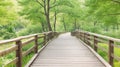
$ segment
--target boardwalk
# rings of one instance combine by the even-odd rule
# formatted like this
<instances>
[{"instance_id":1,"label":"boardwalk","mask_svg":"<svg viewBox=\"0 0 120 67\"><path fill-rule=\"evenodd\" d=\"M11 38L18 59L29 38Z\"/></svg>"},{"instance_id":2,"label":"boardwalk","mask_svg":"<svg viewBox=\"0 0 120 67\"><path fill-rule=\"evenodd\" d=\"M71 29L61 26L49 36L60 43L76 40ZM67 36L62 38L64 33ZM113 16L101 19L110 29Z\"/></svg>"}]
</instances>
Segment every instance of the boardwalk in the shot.
<instances>
[{"instance_id":1,"label":"boardwalk","mask_svg":"<svg viewBox=\"0 0 120 67\"><path fill-rule=\"evenodd\" d=\"M43 50L32 64L31 67L105 67L104 64L103 65L94 54L84 45L75 37L71 36L70 33L66 33L61 35L60 36L49 43L44 50Z\"/></svg>"}]
</instances>

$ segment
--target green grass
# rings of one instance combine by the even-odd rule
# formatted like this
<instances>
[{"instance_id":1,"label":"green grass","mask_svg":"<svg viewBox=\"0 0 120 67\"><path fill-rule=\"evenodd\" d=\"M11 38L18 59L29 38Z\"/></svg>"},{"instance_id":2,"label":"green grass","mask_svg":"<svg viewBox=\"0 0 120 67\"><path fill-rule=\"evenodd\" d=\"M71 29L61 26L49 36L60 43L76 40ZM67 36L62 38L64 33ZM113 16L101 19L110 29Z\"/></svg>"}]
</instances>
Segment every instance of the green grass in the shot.
<instances>
[{"instance_id":1,"label":"green grass","mask_svg":"<svg viewBox=\"0 0 120 67\"><path fill-rule=\"evenodd\" d=\"M99 49L98 48L98 52L107 62L108 60L108 54ZM115 55L120 57L120 48L114 48L114 53ZM108 45L103 43L99 43L98 45L106 49L107 51L108 49ZM120 61L114 60L114 67L120 67Z\"/></svg>"}]
</instances>

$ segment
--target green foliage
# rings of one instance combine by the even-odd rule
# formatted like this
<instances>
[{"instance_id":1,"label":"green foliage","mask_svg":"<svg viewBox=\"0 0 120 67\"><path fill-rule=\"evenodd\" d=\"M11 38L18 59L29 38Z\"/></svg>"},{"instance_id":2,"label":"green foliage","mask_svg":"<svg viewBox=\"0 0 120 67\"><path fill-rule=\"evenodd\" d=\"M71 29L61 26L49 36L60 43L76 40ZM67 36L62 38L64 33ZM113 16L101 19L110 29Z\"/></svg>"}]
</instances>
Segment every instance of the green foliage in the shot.
<instances>
[{"instance_id":1,"label":"green foliage","mask_svg":"<svg viewBox=\"0 0 120 67\"><path fill-rule=\"evenodd\" d=\"M56 30L59 31L64 32L62 31L73 31L76 29L80 29L92 32L110 36L118 38L120 38L119 34L120 32L119 26L120 26L120 4L118 0L118 2L113 0L73 0L50 0L50 23L52 26L53 29L55 18L54 18L55 16L54 15L56 11ZM0 0L0 40L14 38L18 36L28 35L31 34L43 32L48 30L48 25L46 19L46 15L44 11L45 10L43 6L42 6L35 0ZM25 63L31 58L33 54L31 54L24 59L26 60L23 60ZM98 52L107 60L107 58L106 54L101 51ZM9 59L7 58L12 58L13 54L12 54L7 57L0 59L1 60L8 59L9 62ZM43 5L44 5L44 0L37 0ZM114 63L116 64L114 65L119 66L119 63L117 62ZM106 44L102 44L102 47L108 47L104 45ZM29 47L26 47L22 50L25 50L30 47L28 46ZM16 5L18 5L17 8L19 9L16 9ZM117 49L115 49L116 52L119 50ZM120 53L115 53L117 54L120 55L118 54ZM25 65L24 63L23 67ZM66 26L66 30L65 29ZM1 47L0 49L2 49ZM1 61L0 63L1 65Z\"/></svg>"},{"instance_id":2,"label":"green foliage","mask_svg":"<svg viewBox=\"0 0 120 67\"><path fill-rule=\"evenodd\" d=\"M42 30L39 24L34 24L36 25L30 24L26 27L27 28L20 30L22 31L17 32L18 36L22 36L31 34L38 33L42 32Z\"/></svg>"},{"instance_id":3,"label":"green foliage","mask_svg":"<svg viewBox=\"0 0 120 67\"><path fill-rule=\"evenodd\" d=\"M4 0L0 0L0 23L1 25L5 25L9 23L13 20L17 19L17 14L14 8L14 6L12 2L11 1L11 0L10 1Z\"/></svg>"},{"instance_id":4,"label":"green foliage","mask_svg":"<svg viewBox=\"0 0 120 67\"><path fill-rule=\"evenodd\" d=\"M14 31L13 27L9 25L4 25L6 26L1 26L0 37L2 37L4 39L8 39L16 37L15 31Z\"/></svg>"}]
</instances>

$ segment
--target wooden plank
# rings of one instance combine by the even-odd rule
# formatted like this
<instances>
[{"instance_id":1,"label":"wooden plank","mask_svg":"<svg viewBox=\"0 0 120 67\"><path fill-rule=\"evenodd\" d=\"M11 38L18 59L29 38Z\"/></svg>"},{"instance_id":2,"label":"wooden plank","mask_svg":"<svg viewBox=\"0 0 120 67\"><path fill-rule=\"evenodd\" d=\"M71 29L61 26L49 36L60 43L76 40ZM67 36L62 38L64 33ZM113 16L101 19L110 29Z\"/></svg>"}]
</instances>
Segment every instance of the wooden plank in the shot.
<instances>
[{"instance_id":1,"label":"wooden plank","mask_svg":"<svg viewBox=\"0 0 120 67\"><path fill-rule=\"evenodd\" d=\"M84 33L88 33L88 34L96 36L102 38L109 40L115 41L116 42L120 42L120 39L115 38L111 37L98 34L89 32L87 31L78 31Z\"/></svg>"},{"instance_id":2,"label":"wooden plank","mask_svg":"<svg viewBox=\"0 0 120 67\"><path fill-rule=\"evenodd\" d=\"M39 49L37 54L35 54L25 66L26 67L30 67L31 65L38 56L40 53L40 51L41 53L43 49L48 45L49 41L40 49Z\"/></svg>"},{"instance_id":3,"label":"wooden plank","mask_svg":"<svg viewBox=\"0 0 120 67\"><path fill-rule=\"evenodd\" d=\"M10 43L11 42L15 42L22 39L21 38L22 37L11 39L0 41L0 45L3 44Z\"/></svg>"},{"instance_id":4,"label":"wooden plank","mask_svg":"<svg viewBox=\"0 0 120 67\"><path fill-rule=\"evenodd\" d=\"M21 39L26 39L36 36L38 34L33 34L31 35L25 36L21 36Z\"/></svg>"},{"instance_id":5,"label":"wooden plank","mask_svg":"<svg viewBox=\"0 0 120 67\"><path fill-rule=\"evenodd\" d=\"M44 35L40 36L38 36L38 40L40 38L44 38Z\"/></svg>"},{"instance_id":6,"label":"wooden plank","mask_svg":"<svg viewBox=\"0 0 120 67\"><path fill-rule=\"evenodd\" d=\"M18 62L18 58L16 58L6 64L4 67L8 66L8 65L17 63Z\"/></svg>"},{"instance_id":7,"label":"wooden plank","mask_svg":"<svg viewBox=\"0 0 120 67\"><path fill-rule=\"evenodd\" d=\"M87 67L104 67L106 66L102 63L101 62L87 47L80 42L77 38L70 36L70 33L66 33L66 34L61 35L57 38L48 44L46 48L45 47L43 51L42 51L31 65L30 67L45 67L43 66L48 67L82 67L80 66Z\"/></svg>"},{"instance_id":8,"label":"wooden plank","mask_svg":"<svg viewBox=\"0 0 120 67\"><path fill-rule=\"evenodd\" d=\"M14 42L18 41L22 39L30 38L38 34L31 34L33 35L22 36L17 38L11 39L0 41L0 44L4 44L12 42Z\"/></svg>"},{"instance_id":9,"label":"wooden plank","mask_svg":"<svg viewBox=\"0 0 120 67\"><path fill-rule=\"evenodd\" d=\"M16 45L13 46L4 50L0 51L0 56L3 56L12 52L18 49L18 46Z\"/></svg>"},{"instance_id":10,"label":"wooden plank","mask_svg":"<svg viewBox=\"0 0 120 67\"><path fill-rule=\"evenodd\" d=\"M34 46L30 48L26 51L22 53L22 55L23 57L27 55L33 51L35 47L36 46Z\"/></svg>"},{"instance_id":11,"label":"wooden plank","mask_svg":"<svg viewBox=\"0 0 120 67\"><path fill-rule=\"evenodd\" d=\"M31 42L35 40L34 38L31 38L26 41L22 43L22 47L29 44Z\"/></svg>"}]
</instances>

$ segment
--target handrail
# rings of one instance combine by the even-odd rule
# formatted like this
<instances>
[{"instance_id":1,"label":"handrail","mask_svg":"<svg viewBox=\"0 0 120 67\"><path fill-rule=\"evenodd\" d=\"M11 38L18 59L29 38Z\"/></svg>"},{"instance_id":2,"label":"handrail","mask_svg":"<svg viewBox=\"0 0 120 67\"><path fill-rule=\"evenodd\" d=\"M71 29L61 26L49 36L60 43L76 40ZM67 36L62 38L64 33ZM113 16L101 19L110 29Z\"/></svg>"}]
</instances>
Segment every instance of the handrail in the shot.
<instances>
[{"instance_id":1,"label":"handrail","mask_svg":"<svg viewBox=\"0 0 120 67\"><path fill-rule=\"evenodd\" d=\"M98 34L85 31L84 30L85 33L95 36L106 39L118 42L120 42L120 39L111 37ZM81 30L81 32L82 32L82 31Z\"/></svg>"},{"instance_id":2,"label":"handrail","mask_svg":"<svg viewBox=\"0 0 120 67\"><path fill-rule=\"evenodd\" d=\"M38 39L41 39L42 38L44 42L40 42L43 44L42 47L51 39L56 35L56 32L43 32L45 33L31 34L33 35L22 36L17 38L6 40L0 41L0 45L10 43L14 43L12 42L17 43L15 45L7 49L0 51L0 57L4 57L4 56L9 54L10 53L14 51L16 51L16 57L7 64L5 65L8 65L12 63L12 64L16 64L16 67L22 67L22 58L27 55L33 51L34 51L35 54L38 53L38 48L39 44L38 46L39 42L38 44ZM34 42L34 45L27 50L28 51L23 52L22 49L22 48L32 42L33 42ZM24 42L23 43L23 39L28 39Z\"/></svg>"},{"instance_id":3,"label":"handrail","mask_svg":"<svg viewBox=\"0 0 120 67\"><path fill-rule=\"evenodd\" d=\"M116 48L120 48L120 46L115 44L120 43L120 39L115 38L111 37L98 34L85 31L75 31L71 33L72 35L77 37L81 39L83 41L88 45L92 47L97 53L98 49L108 53L108 57L109 63L112 67L114 66L114 60L120 61L120 57L116 55L115 56L114 49ZM100 46L99 43L109 44L107 45L108 47L107 46L108 50L105 48Z\"/></svg>"}]
</instances>

